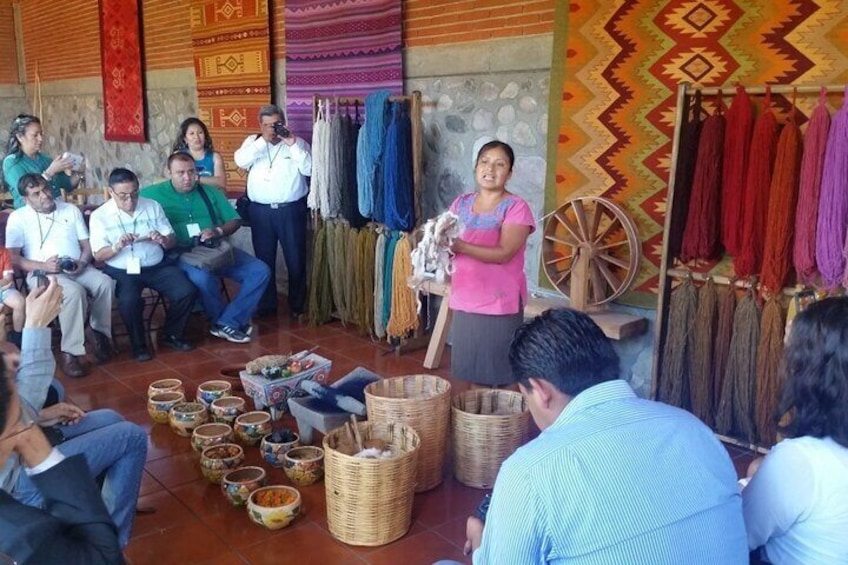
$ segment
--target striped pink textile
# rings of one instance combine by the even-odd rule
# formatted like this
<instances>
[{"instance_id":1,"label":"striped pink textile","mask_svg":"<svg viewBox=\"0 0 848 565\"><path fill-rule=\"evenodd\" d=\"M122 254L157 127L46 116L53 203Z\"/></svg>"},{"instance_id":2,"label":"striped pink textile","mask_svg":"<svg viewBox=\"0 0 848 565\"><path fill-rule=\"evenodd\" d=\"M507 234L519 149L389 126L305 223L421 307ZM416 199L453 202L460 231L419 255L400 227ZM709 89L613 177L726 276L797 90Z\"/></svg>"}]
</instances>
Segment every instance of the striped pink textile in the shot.
<instances>
[{"instance_id":1,"label":"striped pink textile","mask_svg":"<svg viewBox=\"0 0 848 565\"><path fill-rule=\"evenodd\" d=\"M374 90L387 89L396 94L403 94L403 75L401 42L402 23L401 0L287 0L285 6L286 92L286 121L298 135L311 141L313 95L363 98Z\"/></svg>"}]
</instances>

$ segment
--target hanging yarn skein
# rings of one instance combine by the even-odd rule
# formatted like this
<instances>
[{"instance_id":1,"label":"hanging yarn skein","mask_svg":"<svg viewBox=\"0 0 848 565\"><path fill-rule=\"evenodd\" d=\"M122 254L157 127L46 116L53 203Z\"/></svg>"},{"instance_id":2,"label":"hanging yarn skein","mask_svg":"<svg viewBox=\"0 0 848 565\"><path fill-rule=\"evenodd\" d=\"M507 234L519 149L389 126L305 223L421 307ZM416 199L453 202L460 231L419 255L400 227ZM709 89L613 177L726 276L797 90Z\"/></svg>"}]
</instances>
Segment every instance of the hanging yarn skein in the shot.
<instances>
[{"instance_id":1,"label":"hanging yarn skein","mask_svg":"<svg viewBox=\"0 0 848 565\"><path fill-rule=\"evenodd\" d=\"M327 141L329 147L327 152L329 156L328 165L328 185L326 206L322 208L322 216L327 219L341 216L341 208L342 192L345 180L343 125L342 117L339 113L337 104L335 113L329 123L329 134Z\"/></svg>"},{"instance_id":2,"label":"hanging yarn skein","mask_svg":"<svg viewBox=\"0 0 848 565\"><path fill-rule=\"evenodd\" d=\"M417 329L419 324L417 292L410 288L406 282L412 275L411 255L412 249L408 236L404 234L400 238L395 248L393 267L391 305L391 314L387 327L387 333L390 338L407 338L411 332Z\"/></svg>"},{"instance_id":3,"label":"hanging yarn skein","mask_svg":"<svg viewBox=\"0 0 848 565\"><path fill-rule=\"evenodd\" d=\"M359 306L358 301L356 271L356 265L359 230L352 228L348 229L345 244L345 269L344 288L345 300L348 316L348 321L358 325L358 314Z\"/></svg>"},{"instance_id":4,"label":"hanging yarn skein","mask_svg":"<svg viewBox=\"0 0 848 565\"><path fill-rule=\"evenodd\" d=\"M721 427L726 431L721 433L727 433L732 425L732 413L730 409L732 405L732 386L725 393L724 378L733 330L733 323L736 306L736 294L735 287L731 284L719 299L718 322L715 336L713 366L713 404L712 409L713 419L716 423L716 427L719 428L718 422L719 418L718 414L723 395L727 394L727 411L723 416L724 423Z\"/></svg>"},{"instance_id":5,"label":"hanging yarn skein","mask_svg":"<svg viewBox=\"0 0 848 565\"><path fill-rule=\"evenodd\" d=\"M780 291L784 285L791 269L791 260L798 189L798 177L803 147L801 132L795 120L794 95L793 106L788 122L783 128L779 136L774 170L771 183L763 255L762 272L761 281L766 290L775 293Z\"/></svg>"},{"instance_id":6,"label":"hanging yarn skein","mask_svg":"<svg viewBox=\"0 0 848 565\"><path fill-rule=\"evenodd\" d=\"M308 309L308 319L311 326L327 323L331 318L332 302L329 272L326 257L326 248L327 226L325 224L320 226L316 234L313 246L312 267L310 274L310 279Z\"/></svg>"},{"instance_id":7,"label":"hanging yarn skein","mask_svg":"<svg viewBox=\"0 0 848 565\"><path fill-rule=\"evenodd\" d=\"M721 204L722 212L721 221L722 243L729 255L735 256L739 253L742 243L741 230L744 188L754 120L753 106L750 98L742 85L737 85L734 97L726 114L727 126L723 151Z\"/></svg>"},{"instance_id":8,"label":"hanging yarn skein","mask_svg":"<svg viewBox=\"0 0 848 565\"><path fill-rule=\"evenodd\" d=\"M668 404L684 408L688 405L692 355L694 348L694 323L697 307L697 290L691 278L686 278L679 287L672 292L670 302L668 320L669 331L667 333L663 357L659 396L660 400Z\"/></svg>"},{"instance_id":9,"label":"hanging yarn skein","mask_svg":"<svg viewBox=\"0 0 848 565\"><path fill-rule=\"evenodd\" d=\"M328 111L329 101L319 99L316 120L313 126L313 133L311 150L312 160L312 171L310 189L307 199L307 206L312 210L320 210L322 206L326 206L328 183L328 164L329 156L327 143L328 127L326 116Z\"/></svg>"},{"instance_id":10,"label":"hanging yarn skein","mask_svg":"<svg viewBox=\"0 0 848 565\"><path fill-rule=\"evenodd\" d=\"M764 445L770 446L776 442L776 429L775 416L782 387L779 365L783 354L785 321L783 308L780 299L781 295L777 294L768 300L763 311L759 343L757 351L756 380L756 398L755 409L758 440Z\"/></svg>"},{"instance_id":11,"label":"hanging yarn skein","mask_svg":"<svg viewBox=\"0 0 848 565\"><path fill-rule=\"evenodd\" d=\"M424 280L428 279L428 273L434 273L436 282L440 283L444 282L445 276L453 273L453 265L452 260L454 255L451 248L456 239L460 236L464 228L459 216L448 210L436 217L427 220L421 229L421 237L412 253L413 277L408 281L411 287L418 288Z\"/></svg>"},{"instance_id":12,"label":"hanging yarn skein","mask_svg":"<svg viewBox=\"0 0 848 565\"><path fill-rule=\"evenodd\" d=\"M360 126L358 122L358 102L357 104L357 119L352 119L347 113L343 118L342 138L344 146L343 161L344 172L342 190L342 216L355 228L362 228L368 221L359 213L358 204L358 191L356 177L356 149Z\"/></svg>"},{"instance_id":13,"label":"hanging yarn skein","mask_svg":"<svg viewBox=\"0 0 848 565\"><path fill-rule=\"evenodd\" d=\"M692 191L681 248L681 259L685 262L695 259L714 259L720 252L720 211L719 204L724 135L726 124L722 99L719 95L715 112L704 120L698 146L698 151L693 180Z\"/></svg>"},{"instance_id":14,"label":"hanging yarn skein","mask_svg":"<svg viewBox=\"0 0 848 565\"><path fill-rule=\"evenodd\" d=\"M384 222L389 229L405 231L411 231L415 225L411 122L406 101L392 103L392 120L387 130L383 163L383 192Z\"/></svg>"},{"instance_id":15,"label":"hanging yarn skein","mask_svg":"<svg viewBox=\"0 0 848 565\"><path fill-rule=\"evenodd\" d=\"M387 90L378 90L365 97L365 112L366 118L364 127L361 129L357 144L357 167L358 205L360 213L367 218L373 217L374 187L377 165L382 157L385 138L386 122L386 103L392 94Z\"/></svg>"},{"instance_id":16,"label":"hanging yarn skein","mask_svg":"<svg viewBox=\"0 0 848 565\"><path fill-rule=\"evenodd\" d=\"M689 110L690 117L683 126L674 183L674 195L671 214L673 218L686 218L688 213L699 140L702 126L702 118L701 91L696 91L693 103ZM670 257L679 257L686 222L672 222L668 237L668 253Z\"/></svg>"},{"instance_id":17,"label":"hanging yarn skein","mask_svg":"<svg viewBox=\"0 0 848 565\"><path fill-rule=\"evenodd\" d=\"M375 246L374 277L373 301L374 307L373 315L374 335L381 340L385 335L385 324L383 323L384 297L384 281L385 259L386 249L388 241L385 231L381 230L378 235Z\"/></svg>"},{"instance_id":18,"label":"hanging yarn skein","mask_svg":"<svg viewBox=\"0 0 848 565\"><path fill-rule=\"evenodd\" d=\"M751 152L749 157L743 202L742 246L734 261L736 276L745 277L760 273L766 218L768 211L769 192L776 150L778 127L777 121L771 106L771 92L767 86L764 110L755 123L751 143Z\"/></svg>"},{"instance_id":19,"label":"hanging yarn skein","mask_svg":"<svg viewBox=\"0 0 848 565\"><path fill-rule=\"evenodd\" d=\"M394 267L394 262L397 257L395 251L399 239L398 235L393 233L387 240L384 260L383 281L383 310L381 314L383 326L386 328L387 336L389 338L393 337L388 334L388 324L391 316Z\"/></svg>"},{"instance_id":20,"label":"hanging yarn skein","mask_svg":"<svg viewBox=\"0 0 848 565\"><path fill-rule=\"evenodd\" d=\"M834 116L829 132L822 175L816 236L816 262L825 289L834 289L842 280L846 263L844 252L848 219L848 87L841 108Z\"/></svg>"},{"instance_id":21,"label":"hanging yarn skein","mask_svg":"<svg viewBox=\"0 0 848 565\"><path fill-rule=\"evenodd\" d=\"M799 176L800 183L795 225L794 251L793 255L795 269L802 284L810 285L815 282L818 272L816 266L816 234L822 174L830 122L830 116L826 99L827 89L822 87L818 103L814 110L808 123L804 143L804 148Z\"/></svg>"},{"instance_id":22,"label":"hanging yarn skein","mask_svg":"<svg viewBox=\"0 0 848 565\"><path fill-rule=\"evenodd\" d=\"M733 388L732 401L733 429L737 431L751 443L755 438L755 396L757 349L759 343L761 322L761 310L753 291L749 290L739 302L734 317L734 330L724 379L730 383Z\"/></svg>"},{"instance_id":23,"label":"hanging yarn skein","mask_svg":"<svg viewBox=\"0 0 848 565\"><path fill-rule=\"evenodd\" d=\"M697 309L695 318L692 361L691 366L690 389L692 412L706 424L712 427L713 381L713 347L716 331L718 312L718 296L715 282L710 277L699 291Z\"/></svg>"}]
</instances>

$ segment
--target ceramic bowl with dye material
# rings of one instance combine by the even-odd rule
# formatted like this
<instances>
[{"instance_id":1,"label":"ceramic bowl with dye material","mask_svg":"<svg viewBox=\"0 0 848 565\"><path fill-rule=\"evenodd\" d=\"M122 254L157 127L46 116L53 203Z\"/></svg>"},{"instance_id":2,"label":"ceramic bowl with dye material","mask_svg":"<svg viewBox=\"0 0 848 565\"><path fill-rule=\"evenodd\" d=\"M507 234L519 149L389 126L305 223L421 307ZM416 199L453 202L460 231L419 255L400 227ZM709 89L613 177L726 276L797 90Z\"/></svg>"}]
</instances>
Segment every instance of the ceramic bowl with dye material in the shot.
<instances>
[{"instance_id":1,"label":"ceramic bowl with dye material","mask_svg":"<svg viewBox=\"0 0 848 565\"><path fill-rule=\"evenodd\" d=\"M202 403L209 409L213 401L232 394L232 384L224 380L209 380L198 385L196 393L196 401Z\"/></svg>"},{"instance_id":2,"label":"ceramic bowl with dye material","mask_svg":"<svg viewBox=\"0 0 848 565\"><path fill-rule=\"evenodd\" d=\"M213 421L233 425L237 416L244 413L246 402L243 398L235 396L225 396L214 400L211 404L210 410Z\"/></svg>"},{"instance_id":3,"label":"ceramic bowl with dye material","mask_svg":"<svg viewBox=\"0 0 848 565\"><path fill-rule=\"evenodd\" d=\"M223 475L221 483L221 489L225 497L230 502L236 506L242 506L246 505L250 494L255 490L265 485L267 473L263 468L254 466L246 466L228 472Z\"/></svg>"},{"instance_id":4,"label":"ceramic bowl with dye material","mask_svg":"<svg viewBox=\"0 0 848 565\"><path fill-rule=\"evenodd\" d=\"M185 393L183 383L180 379L172 378L168 378L166 379L162 379L155 381L148 386L148 398L152 397L155 394L166 392L178 392Z\"/></svg>"},{"instance_id":5,"label":"ceramic bowl with dye material","mask_svg":"<svg viewBox=\"0 0 848 565\"><path fill-rule=\"evenodd\" d=\"M169 391L155 393L149 397L147 405L148 413L155 424L168 424L170 411L174 406L185 402L185 398L184 393L177 391Z\"/></svg>"},{"instance_id":6,"label":"ceramic bowl with dye material","mask_svg":"<svg viewBox=\"0 0 848 565\"><path fill-rule=\"evenodd\" d=\"M215 484L220 484L224 474L239 467L243 464L245 457L242 447L236 444L231 443L207 447L202 451L200 460L201 472L206 479Z\"/></svg>"},{"instance_id":7,"label":"ceramic bowl with dye material","mask_svg":"<svg viewBox=\"0 0 848 565\"><path fill-rule=\"evenodd\" d=\"M234 438L232 427L227 424L219 423L207 423L199 426L193 430L191 438L191 444L194 450L200 453L206 448L211 446L232 443Z\"/></svg>"},{"instance_id":8,"label":"ceramic bowl with dye material","mask_svg":"<svg viewBox=\"0 0 848 565\"><path fill-rule=\"evenodd\" d=\"M284 459L285 454L290 450L300 445L300 438L298 434L286 429L274 432L263 437L260 444L260 450L265 461L272 466L278 468L283 467Z\"/></svg>"},{"instance_id":9,"label":"ceramic bowl with dye material","mask_svg":"<svg viewBox=\"0 0 848 565\"><path fill-rule=\"evenodd\" d=\"M258 445L263 437L271 432L272 427L270 414L263 411L251 411L240 415L235 419L234 427L236 438L245 445L254 446Z\"/></svg>"},{"instance_id":10,"label":"ceramic bowl with dye material","mask_svg":"<svg viewBox=\"0 0 848 565\"><path fill-rule=\"evenodd\" d=\"M301 446L289 450L284 456L283 468L288 478L297 486L306 486L311 485L323 479L324 475L324 452L322 448L311 446Z\"/></svg>"},{"instance_id":11,"label":"ceramic bowl with dye material","mask_svg":"<svg viewBox=\"0 0 848 565\"><path fill-rule=\"evenodd\" d=\"M248 515L253 522L271 530L281 529L289 525L299 515L301 508L301 496L298 490L288 486L278 485L259 488L251 493L247 505Z\"/></svg>"},{"instance_id":12,"label":"ceramic bowl with dye material","mask_svg":"<svg viewBox=\"0 0 848 565\"><path fill-rule=\"evenodd\" d=\"M196 402L183 402L172 407L169 413L169 422L172 430L179 435L186 437L190 437L194 429L208 421L208 411L204 405Z\"/></svg>"}]
</instances>

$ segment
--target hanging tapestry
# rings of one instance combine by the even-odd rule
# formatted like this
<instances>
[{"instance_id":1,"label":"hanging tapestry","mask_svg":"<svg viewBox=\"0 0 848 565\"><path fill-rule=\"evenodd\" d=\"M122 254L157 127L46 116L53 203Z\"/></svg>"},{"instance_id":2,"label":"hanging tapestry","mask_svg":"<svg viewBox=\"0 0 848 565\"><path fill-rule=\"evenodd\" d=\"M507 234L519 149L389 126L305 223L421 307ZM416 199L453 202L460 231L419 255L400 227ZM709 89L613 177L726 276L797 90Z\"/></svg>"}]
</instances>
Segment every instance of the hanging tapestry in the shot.
<instances>
[{"instance_id":1,"label":"hanging tapestry","mask_svg":"<svg viewBox=\"0 0 848 565\"><path fill-rule=\"evenodd\" d=\"M143 75L140 41L140 20L138 0L100 0L100 16L101 70L104 106L105 139L109 141L146 142L146 116L144 100Z\"/></svg>"},{"instance_id":2,"label":"hanging tapestry","mask_svg":"<svg viewBox=\"0 0 848 565\"><path fill-rule=\"evenodd\" d=\"M287 121L299 136L311 140L313 113L313 94L319 94L325 97L339 96L363 98L372 91L386 88L395 94L402 94L403 76L401 43L402 19L400 0L351 0L344 2L320 0L287 0L285 4L286 78L286 105Z\"/></svg>"},{"instance_id":3,"label":"hanging tapestry","mask_svg":"<svg viewBox=\"0 0 848 565\"><path fill-rule=\"evenodd\" d=\"M198 97L198 116L207 124L215 149L222 155L226 172L228 193L240 193L245 189L247 172L236 167L232 155L241 145L247 135L259 132L258 115L260 107L271 102L271 79L268 0L192 0L190 17L194 63Z\"/></svg>"},{"instance_id":4,"label":"hanging tapestry","mask_svg":"<svg viewBox=\"0 0 848 565\"><path fill-rule=\"evenodd\" d=\"M674 131L677 84L686 82L703 86L780 84L840 84L848 81L848 46L843 32L848 22L844 0L798 0L786 3L767 0L665 0L653 2L630 0L573 0L557 3L552 73L546 202L548 212L569 198L591 195L610 198L625 206L637 225L642 244L643 260L632 291L624 301L651 307L655 306L662 249L671 144ZM785 97L774 96L773 104L782 124L791 105ZM799 113L808 117L817 100L812 96L797 100ZM799 125L807 119L798 115Z\"/></svg>"}]
</instances>

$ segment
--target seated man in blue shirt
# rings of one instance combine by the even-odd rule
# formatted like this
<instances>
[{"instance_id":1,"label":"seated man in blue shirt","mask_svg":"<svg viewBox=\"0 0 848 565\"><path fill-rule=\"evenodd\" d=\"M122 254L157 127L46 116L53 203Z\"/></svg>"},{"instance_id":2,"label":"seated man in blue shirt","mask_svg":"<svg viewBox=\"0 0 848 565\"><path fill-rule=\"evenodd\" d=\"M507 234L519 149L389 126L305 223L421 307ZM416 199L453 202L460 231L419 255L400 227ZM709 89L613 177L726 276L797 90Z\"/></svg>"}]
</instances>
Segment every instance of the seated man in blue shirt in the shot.
<instances>
[{"instance_id":1,"label":"seated man in blue shirt","mask_svg":"<svg viewBox=\"0 0 848 565\"><path fill-rule=\"evenodd\" d=\"M476 517L468 518L466 552L473 551L473 564L632 564L673 565L688 563L725 565L748 563L748 552L735 471L727 452L709 429L690 413L667 405L638 398L626 381L619 379L619 360L608 339L586 314L561 308L548 311L517 329L510 348L510 367L541 434L507 459L498 473L485 525Z\"/></svg>"}]
</instances>

